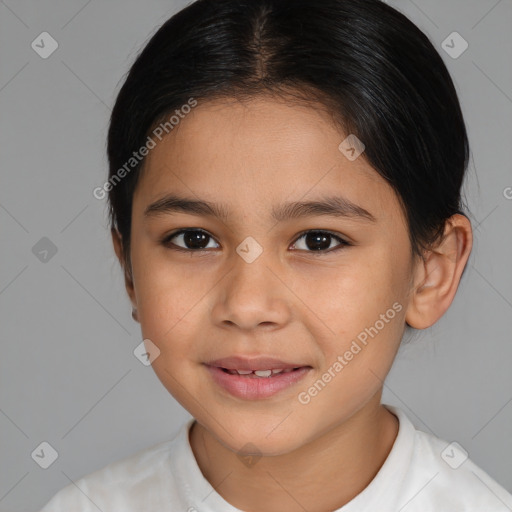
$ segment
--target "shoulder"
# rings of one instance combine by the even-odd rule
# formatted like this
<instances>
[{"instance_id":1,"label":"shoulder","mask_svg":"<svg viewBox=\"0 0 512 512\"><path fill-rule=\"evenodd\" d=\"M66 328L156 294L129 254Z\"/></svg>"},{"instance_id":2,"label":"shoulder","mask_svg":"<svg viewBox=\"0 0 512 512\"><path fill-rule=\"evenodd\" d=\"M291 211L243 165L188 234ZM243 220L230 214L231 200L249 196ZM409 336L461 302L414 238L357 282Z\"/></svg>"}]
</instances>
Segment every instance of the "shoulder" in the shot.
<instances>
[{"instance_id":1,"label":"shoulder","mask_svg":"<svg viewBox=\"0 0 512 512\"><path fill-rule=\"evenodd\" d=\"M172 474L170 468L170 460L174 446L181 438L180 434L187 425L185 424L175 438L146 448L84 476L60 489L39 512L67 512L71 510L79 510L83 512L96 512L100 510L118 511L128 512L132 510L140 510L140 505L147 501L148 495L156 489L165 488L169 491L172 487Z\"/></svg>"},{"instance_id":2,"label":"shoulder","mask_svg":"<svg viewBox=\"0 0 512 512\"><path fill-rule=\"evenodd\" d=\"M455 442L450 443L431 434L417 430L401 411L400 422L407 422L414 431L414 439L410 462L406 477L403 483L400 502L404 512L423 512L427 510L436 510L436 512L473 512L485 510L487 512L512 512L512 495L508 492L472 461L464 448Z\"/></svg>"}]
</instances>

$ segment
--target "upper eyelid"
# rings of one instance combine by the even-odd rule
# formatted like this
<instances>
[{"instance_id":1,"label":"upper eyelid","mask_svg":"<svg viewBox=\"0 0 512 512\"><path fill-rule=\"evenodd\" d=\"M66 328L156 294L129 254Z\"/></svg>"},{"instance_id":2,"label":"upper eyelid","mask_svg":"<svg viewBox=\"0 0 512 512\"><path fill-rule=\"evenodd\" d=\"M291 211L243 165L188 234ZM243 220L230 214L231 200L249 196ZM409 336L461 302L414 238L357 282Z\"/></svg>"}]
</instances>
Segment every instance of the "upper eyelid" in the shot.
<instances>
[{"instance_id":1,"label":"upper eyelid","mask_svg":"<svg viewBox=\"0 0 512 512\"><path fill-rule=\"evenodd\" d=\"M195 232L199 232L203 233L212 238L214 239L216 238L207 231L201 228L182 228L165 235L162 238L162 242L168 241L170 239L183 233L191 231Z\"/></svg>"}]
</instances>

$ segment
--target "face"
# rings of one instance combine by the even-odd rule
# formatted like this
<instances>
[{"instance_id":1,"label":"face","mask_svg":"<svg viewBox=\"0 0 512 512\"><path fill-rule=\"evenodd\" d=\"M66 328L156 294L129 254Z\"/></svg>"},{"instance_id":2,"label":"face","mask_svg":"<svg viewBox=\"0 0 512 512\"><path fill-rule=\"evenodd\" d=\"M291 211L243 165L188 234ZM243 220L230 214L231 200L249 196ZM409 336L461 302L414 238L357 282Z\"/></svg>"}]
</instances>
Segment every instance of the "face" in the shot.
<instances>
[{"instance_id":1,"label":"face","mask_svg":"<svg viewBox=\"0 0 512 512\"><path fill-rule=\"evenodd\" d=\"M244 103L223 101L199 103L147 156L145 172L135 191L132 214L131 251L133 287L129 292L137 308L143 336L160 350L151 366L168 391L220 442L235 451L251 442L265 455L287 453L344 423L381 391L383 380L390 368L402 336L413 265L407 227L395 192L361 156L354 160L338 148L345 137L323 110L262 97ZM220 368L292 370L267 377L263 374L234 375ZM161 200L172 194L179 199L210 203L213 207L182 202ZM292 208L290 203L326 203Z\"/></svg>"}]
</instances>

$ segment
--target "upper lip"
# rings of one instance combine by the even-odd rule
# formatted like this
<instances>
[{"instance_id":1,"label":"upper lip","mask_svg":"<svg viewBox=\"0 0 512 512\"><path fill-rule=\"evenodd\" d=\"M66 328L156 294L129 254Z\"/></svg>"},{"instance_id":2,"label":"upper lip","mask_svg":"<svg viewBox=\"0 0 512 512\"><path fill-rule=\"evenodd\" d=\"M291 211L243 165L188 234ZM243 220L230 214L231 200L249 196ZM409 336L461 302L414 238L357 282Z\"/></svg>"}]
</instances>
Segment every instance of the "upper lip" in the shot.
<instances>
[{"instance_id":1,"label":"upper lip","mask_svg":"<svg viewBox=\"0 0 512 512\"><path fill-rule=\"evenodd\" d=\"M255 371L260 370L289 369L298 368L308 366L300 363L290 363L271 357L256 357L252 358L236 356L232 356L226 358L218 359L206 363L207 365L222 368L234 370L247 370Z\"/></svg>"}]
</instances>

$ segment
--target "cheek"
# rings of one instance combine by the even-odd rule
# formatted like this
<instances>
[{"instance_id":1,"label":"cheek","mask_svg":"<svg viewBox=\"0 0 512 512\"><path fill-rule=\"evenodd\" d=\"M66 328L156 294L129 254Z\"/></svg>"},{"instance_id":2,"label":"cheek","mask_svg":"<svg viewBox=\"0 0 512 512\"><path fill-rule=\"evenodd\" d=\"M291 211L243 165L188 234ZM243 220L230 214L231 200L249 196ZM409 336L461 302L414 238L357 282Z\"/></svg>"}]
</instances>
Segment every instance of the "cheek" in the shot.
<instances>
[{"instance_id":1,"label":"cheek","mask_svg":"<svg viewBox=\"0 0 512 512\"><path fill-rule=\"evenodd\" d=\"M181 350L180 345L186 347L188 343L186 332L190 334L193 330L191 324L194 319L194 314L201 306L201 300L209 286L203 281L199 281L193 273L188 272L185 265L174 269L171 261L165 257L165 253L155 254L160 251L142 250L133 257L134 278L139 312L139 318L143 336L150 339L164 352L169 351L171 346L174 353Z\"/></svg>"},{"instance_id":2,"label":"cheek","mask_svg":"<svg viewBox=\"0 0 512 512\"><path fill-rule=\"evenodd\" d=\"M198 319L197 314L201 307L201 299L204 294L206 284L194 281L193 277L172 270L168 262L157 261L153 258L140 267L140 272L134 276L138 284L137 291L140 324L143 339L150 339L158 349L160 354L152 361L153 371L164 386L183 407L189 410L193 404L190 397L191 376L197 375L197 358L195 357L194 344L200 345L204 331Z\"/></svg>"},{"instance_id":3,"label":"cheek","mask_svg":"<svg viewBox=\"0 0 512 512\"><path fill-rule=\"evenodd\" d=\"M324 362L328 367L340 356L346 354L352 368L357 372L357 368L375 367L375 372L379 374L390 366L399 344L404 328L406 283L407 283L407 266L399 254L393 253L390 248L376 248L358 253L358 262L326 271L325 276L317 275L317 283L309 283L306 289L312 290L307 299L308 305L329 329L321 331L327 333L322 342L318 338L318 329L316 332L317 342L323 344Z\"/></svg>"},{"instance_id":4,"label":"cheek","mask_svg":"<svg viewBox=\"0 0 512 512\"><path fill-rule=\"evenodd\" d=\"M304 281L302 285L297 285L297 290L308 290L305 299L307 303L322 320L323 318L334 333L347 332L353 327L373 322L401 296L400 275L393 267L393 257L388 255L383 250L380 255L377 249L357 253L357 261L351 260L345 264L320 271L315 271L315 275Z\"/></svg>"}]
</instances>

